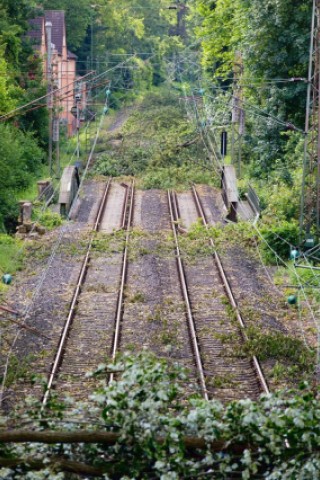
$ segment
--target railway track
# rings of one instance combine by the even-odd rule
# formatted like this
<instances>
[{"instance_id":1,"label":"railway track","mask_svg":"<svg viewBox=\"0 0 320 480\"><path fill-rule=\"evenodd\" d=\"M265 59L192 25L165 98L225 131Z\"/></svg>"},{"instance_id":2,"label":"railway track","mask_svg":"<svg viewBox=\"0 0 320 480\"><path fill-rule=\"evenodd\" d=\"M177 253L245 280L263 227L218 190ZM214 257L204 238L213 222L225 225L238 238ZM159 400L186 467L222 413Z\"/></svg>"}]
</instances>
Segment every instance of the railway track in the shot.
<instances>
[{"instance_id":1,"label":"railway track","mask_svg":"<svg viewBox=\"0 0 320 480\"><path fill-rule=\"evenodd\" d=\"M186 276L183 262L181 256L178 238L178 230L179 232L178 221L179 217L177 208L176 197L172 192L168 191L168 201L171 224L175 243L177 264L182 293L186 308L186 314L192 349L194 355L197 373L201 392L204 398L207 400L209 399L206 383L204 370L197 336L196 327L189 296Z\"/></svg>"},{"instance_id":2,"label":"railway track","mask_svg":"<svg viewBox=\"0 0 320 480\"><path fill-rule=\"evenodd\" d=\"M180 236L187 231L181 228L181 216L187 228L200 217L206 228L218 217L211 192L199 194L196 188L182 194L149 191L142 203L144 193L135 191L134 184L125 185L109 180L100 192L91 216L89 238L86 242L81 267L76 270L72 287L66 294L69 304L64 318L60 311L61 325L54 331L47 357L42 358L40 367L48 378L46 394L38 393L45 407L53 391L61 398L68 395L83 401L96 387L96 380L85 376L86 372L94 369L107 358L114 360L118 352L146 348L170 362L179 363L190 372L184 388L186 395L200 391L204 399L217 398L223 401L249 397L256 398L263 391L268 392L268 387L256 356L251 359L234 355L220 336L230 335L238 344L246 340L245 326L221 261L211 240L212 259L207 255L196 255L190 263ZM17 386L22 396L29 394L27 383ZM113 235L114 230L123 230L123 235ZM169 231L173 231L174 245L168 235ZM49 314L54 325L55 311ZM115 376L111 374L108 381L115 381Z\"/></svg>"},{"instance_id":3,"label":"railway track","mask_svg":"<svg viewBox=\"0 0 320 480\"><path fill-rule=\"evenodd\" d=\"M204 398L219 398L223 400L230 400L247 397L256 398L260 393L269 391L269 389L258 360L255 356L250 359L236 356L231 352L227 352L220 338L226 335L232 336L242 342L247 340L244 321L238 307L220 258L215 249L214 242L210 240L213 258L213 264L209 265L207 259L195 265L189 265L183 260L179 244L179 234L186 233L179 225L180 214L179 209L179 203L174 192L168 192L168 201L171 223L175 241L180 283L184 299L191 343L201 391ZM195 187L192 188L192 195L198 217L202 220L204 227L209 227L205 212L199 195ZM238 321L238 327L233 320L233 316ZM215 293L212 299L212 292L213 287Z\"/></svg>"},{"instance_id":4,"label":"railway track","mask_svg":"<svg viewBox=\"0 0 320 480\"><path fill-rule=\"evenodd\" d=\"M111 257L105 256L102 263L92 258L93 244L97 233L104 230L104 217L110 192L113 187L110 178L104 190L92 232L90 237L70 306L66 322L62 331L50 372L45 393L42 400L42 409L46 407L53 389L62 394L69 394L80 398L89 393L90 387L95 387L84 377L90 366L94 368L106 358L112 350L112 359L115 358L119 344L124 289L126 277L129 233L132 221L134 194L134 183L130 186L122 185L125 190L124 200L121 210L121 218L118 228L126 230L125 245L122 252L118 252ZM118 294L118 288L111 288L111 283L116 284L116 278L121 278ZM100 284L93 278L100 274ZM106 290L99 292L99 286Z\"/></svg>"},{"instance_id":5,"label":"railway track","mask_svg":"<svg viewBox=\"0 0 320 480\"><path fill-rule=\"evenodd\" d=\"M231 286L219 255L217 252L212 238L210 238L210 242L213 249L213 257L219 271L220 276L231 306L236 316L238 322L241 329L241 334L244 340L244 341L248 341L248 337L246 333L246 327L245 322L239 309L235 298L233 294ZM258 358L254 355L251 360L261 391L265 393L270 393L268 385L264 375L261 368ZM198 212L205 228L208 229L209 226L206 217L201 201L195 186L193 186L192 191L194 197Z\"/></svg>"}]
</instances>

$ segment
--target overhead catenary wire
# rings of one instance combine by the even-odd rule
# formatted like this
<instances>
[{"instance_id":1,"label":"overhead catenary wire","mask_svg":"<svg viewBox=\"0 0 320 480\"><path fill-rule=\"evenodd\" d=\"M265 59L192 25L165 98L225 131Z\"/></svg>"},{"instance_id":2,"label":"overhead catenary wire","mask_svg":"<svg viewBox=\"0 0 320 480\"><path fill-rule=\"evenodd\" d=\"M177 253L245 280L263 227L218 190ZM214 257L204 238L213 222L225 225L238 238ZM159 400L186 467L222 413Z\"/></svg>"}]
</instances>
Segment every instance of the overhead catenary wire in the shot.
<instances>
[{"instance_id":1,"label":"overhead catenary wire","mask_svg":"<svg viewBox=\"0 0 320 480\"><path fill-rule=\"evenodd\" d=\"M45 268L42 273L40 279L32 296L32 300L26 309L23 315L22 323L26 323L29 315L30 315L31 309L40 293L48 272L51 266L59 247L64 236L68 230L69 226L68 224L63 227L59 233L58 238L53 247ZM10 361L12 354L17 341L21 333L21 327L17 331L11 344L11 346L7 354L3 369L3 372L0 390L0 406L3 403L5 387L7 378ZM91 159L93 151L96 146L96 141L95 141L91 150L90 154L88 158L88 164ZM103 110L101 117L103 119L105 115ZM102 122L100 122L100 130L101 128Z\"/></svg>"},{"instance_id":2,"label":"overhead catenary wire","mask_svg":"<svg viewBox=\"0 0 320 480\"><path fill-rule=\"evenodd\" d=\"M0 115L0 121L7 120L5 119L11 118L17 114L19 114L21 110L33 104L50 96L51 92L44 95L22 105L6 113L7 114ZM112 67L99 74L94 76L92 80L96 80L101 77L114 70L129 62L133 57L129 57L131 58L125 60L114 67ZM54 90L56 93L70 87L75 84L92 74L95 73L91 71L87 74L71 82L67 85Z\"/></svg>"},{"instance_id":3,"label":"overhead catenary wire","mask_svg":"<svg viewBox=\"0 0 320 480\"><path fill-rule=\"evenodd\" d=\"M301 278L295 270L295 275L300 288L303 294L305 302L308 308L310 313L318 332L319 338L317 352L317 364L319 367L320 361L320 348L319 350L320 342L320 330L318 322L316 320L316 316L314 311L310 303L304 287L301 282ZM300 320L301 333L307 348L310 349L309 345L307 343L305 336L303 327ZM277 262L283 263L286 266L285 262L277 255L275 251L272 250L276 256ZM193 102L196 111L197 108L197 103L195 98L193 94ZM280 120L279 124L280 123L287 126L287 123L285 123ZM242 204L241 198L238 203ZM278 118L274 118L272 119L278 121ZM188 114L189 120L191 115ZM264 115L267 112L263 111ZM305 133L301 130L300 131L301 133ZM259 234L264 238L261 233ZM203 143L206 145L206 142Z\"/></svg>"}]
</instances>

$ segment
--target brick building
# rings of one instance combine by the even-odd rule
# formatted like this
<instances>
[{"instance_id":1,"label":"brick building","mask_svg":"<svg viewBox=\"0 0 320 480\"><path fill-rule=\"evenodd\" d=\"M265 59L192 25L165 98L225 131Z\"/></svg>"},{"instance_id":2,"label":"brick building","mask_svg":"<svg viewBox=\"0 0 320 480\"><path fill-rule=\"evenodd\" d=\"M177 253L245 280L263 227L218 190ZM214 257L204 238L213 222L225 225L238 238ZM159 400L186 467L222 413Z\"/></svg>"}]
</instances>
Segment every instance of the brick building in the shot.
<instances>
[{"instance_id":1,"label":"brick building","mask_svg":"<svg viewBox=\"0 0 320 480\"><path fill-rule=\"evenodd\" d=\"M51 22L52 26L51 40L52 62L52 74L54 86L59 89L57 95L60 105L60 123L65 126L67 134L70 136L75 132L76 126L76 122L74 117L70 112L71 108L75 102L76 81L77 77L76 72L76 65L77 57L68 50L65 17L65 12L61 10L46 10L43 16L30 20L30 29L28 35L35 49L43 59L43 67L44 79L48 81L48 44L46 32L46 22Z\"/></svg>"}]
</instances>

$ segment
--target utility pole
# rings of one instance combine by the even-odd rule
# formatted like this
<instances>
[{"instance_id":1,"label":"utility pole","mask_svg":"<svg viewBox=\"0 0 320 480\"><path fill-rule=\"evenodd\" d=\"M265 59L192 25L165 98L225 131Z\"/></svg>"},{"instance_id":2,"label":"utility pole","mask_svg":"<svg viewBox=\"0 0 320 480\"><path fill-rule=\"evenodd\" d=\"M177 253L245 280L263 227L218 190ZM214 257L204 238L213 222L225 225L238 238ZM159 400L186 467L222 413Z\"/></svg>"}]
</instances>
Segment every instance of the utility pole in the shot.
<instances>
[{"instance_id":1,"label":"utility pole","mask_svg":"<svg viewBox=\"0 0 320 480\"><path fill-rule=\"evenodd\" d=\"M241 175L242 144L245 125L245 113L243 107L243 91L241 83L243 72L243 61L241 53L237 51L234 67L233 94L232 105L233 105L232 112L232 142L231 153L232 163L237 166L238 174L239 178Z\"/></svg>"},{"instance_id":2,"label":"utility pole","mask_svg":"<svg viewBox=\"0 0 320 480\"><path fill-rule=\"evenodd\" d=\"M52 63L52 22L46 22L45 26L46 30L47 50L47 63L46 67L47 71L47 83L48 101L47 101L49 112L49 129L48 152L48 159L50 176L52 176L53 171L52 160L52 151L53 143L52 145L53 123L53 88L52 82L53 78Z\"/></svg>"},{"instance_id":3,"label":"utility pole","mask_svg":"<svg viewBox=\"0 0 320 480\"><path fill-rule=\"evenodd\" d=\"M76 119L77 139L77 162L81 161L80 160L80 116L81 110L80 112L81 98L80 88L78 91L78 92L75 97L76 103ZM81 85L80 83L80 87L81 89ZM78 87L79 88L79 84Z\"/></svg>"},{"instance_id":4,"label":"utility pole","mask_svg":"<svg viewBox=\"0 0 320 480\"><path fill-rule=\"evenodd\" d=\"M54 153L55 151L54 165L52 169L58 178L60 177L60 100L58 92L59 84L58 82L59 72L57 78L53 78L53 88L54 86L53 95L53 128L52 139L55 146ZM61 75L62 77L62 70Z\"/></svg>"},{"instance_id":5,"label":"utility pole","mask_svg":"<svg viewBox=\"0 0 320 480\"><path fill-rule=\"evenodd\" d=\"M300 236L302 240L305 233L309 236L314 227L318 237L320 232L320 0L313 0L312 18L311 27L311 37L309 58L308 84L306 110L305 135L303 176L301 197L300 214Z\"/></svg>"}]
</instances>

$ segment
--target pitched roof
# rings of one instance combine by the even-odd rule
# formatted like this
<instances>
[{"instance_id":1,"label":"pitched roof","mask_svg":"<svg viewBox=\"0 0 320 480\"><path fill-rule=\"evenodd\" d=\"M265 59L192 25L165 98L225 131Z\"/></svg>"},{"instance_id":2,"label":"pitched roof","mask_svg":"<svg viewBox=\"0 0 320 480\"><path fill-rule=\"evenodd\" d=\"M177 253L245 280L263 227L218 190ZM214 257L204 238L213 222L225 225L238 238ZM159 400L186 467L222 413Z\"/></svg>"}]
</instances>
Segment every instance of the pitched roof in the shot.
<instances>
[{"instance_id":1,"label":"pitched roof","mask_svg":"<svg viewBox=\"0 0 320 480\"><path fill-rule=\"evenodd\" d=\"M77 55L76 55L68 50L67 55L68 53L68 59L72 59L76 60L78 58Z\"/></svg>"},{"instance_id":2,"label":"pitched roof","mask_svg":"<svg viewBox=\"0 0 320 480\"><path fill-rule=\"evenodd\" d=\"M42 34L44 21L44 17L37 17L37 18L29 20L30 28L30 29L27 34L27 35L31 40L31 42L36 48L40 48L42 41Z\"/></svg>"},{"instance_id":3,"label":"pitched roof","mask_svg":"<svg viewBox=\"0 0 320 480\"><path fill-rule=\"evenodd\" d=\"M58 52L61 56L63 52L63 42L65 35L65 12L62 10L45 10L45 22L52 22L52 42L55 46Z\"/></svg>"}]
</instances>

